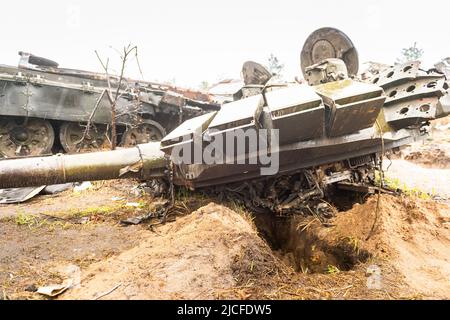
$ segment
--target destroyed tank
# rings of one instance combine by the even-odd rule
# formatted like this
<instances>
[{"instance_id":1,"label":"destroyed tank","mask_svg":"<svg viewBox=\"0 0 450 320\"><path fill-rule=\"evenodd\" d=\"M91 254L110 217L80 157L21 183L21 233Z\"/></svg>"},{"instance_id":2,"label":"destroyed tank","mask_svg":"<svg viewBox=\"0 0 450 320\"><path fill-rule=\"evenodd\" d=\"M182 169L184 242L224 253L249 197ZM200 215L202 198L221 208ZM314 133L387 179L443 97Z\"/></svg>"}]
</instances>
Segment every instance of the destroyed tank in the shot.
<instances>
[{"instance_id":1,"label":"destroyed tank","mask_svg":"<svg viewBox=\"0 0 450 320\"><path fill-rule=\"evenodd\" d=\"M128 147L147 142L160 140L184 120L207 111L216 110L220 107L211 101L204 95L200 101L186 96L176 88L155 83L140 81L86 71L60 68L56 62L19 51L21 58L18 67L0 65L0 156L6 158L41 155L56 152L74 153L92 151L110 148L111 142L112 105L115 101L116 110L115 115L117 131L117 140L120 146Z\"/></svg>"},{"instance_id":2,"label":"destroyed tank","mask_svg":"<svg viewBox=\"0 0 450 320\"><path fill-rule=\"evenodd\" d=\"M362 80L357 76L358 68L356 50L348 37L337 29L325 28L314 32L305 43L301 58L307 62L302 69L305 81L290 83L272 81L270 72L255 62L245 62L243 70L245 85L236 95L236 101L224 104L220 110L204 114L184 122L159 142L153 142L122 150L96 153L4 160L0 161L0 188L55 184L76 181L130 178L158 181L169 186L180 186L224 194L234 199L239 199L250 207L284 214L300 210L319 210L323 205L322 199L327 193L340 189L369 192L377 189L375 172L382 162L382 157L408 144L427 137L430 121L450 114L450 97L445 76L434 71L420 70L420 62L411 62L387 68Z\"/></svg>"}]
</instances>

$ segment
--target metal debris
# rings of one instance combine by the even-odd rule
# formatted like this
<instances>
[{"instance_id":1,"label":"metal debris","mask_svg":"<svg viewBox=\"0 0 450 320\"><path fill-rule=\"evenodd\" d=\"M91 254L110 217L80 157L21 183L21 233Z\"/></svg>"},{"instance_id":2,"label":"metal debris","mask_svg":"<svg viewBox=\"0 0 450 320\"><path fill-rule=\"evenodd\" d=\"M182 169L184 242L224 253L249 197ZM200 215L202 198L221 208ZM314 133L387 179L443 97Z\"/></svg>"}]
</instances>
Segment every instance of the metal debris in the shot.
<instances>
[{"instance_id":1,"label":"metal debris","mask_svg":"<svg viewBox=\"0 0 450 320\"><path fill-rule=\"evenodd\" d=\"M127 225L137 225L143 223L152 219L159 219L164 220L166 217L172 205L171 201L165 200L161 200L163 201L155 201L154 204L154 210L145 214L129 218L121 221L122 224Z\"/></svg>"},{"instance_id":2,"label":"metal debris","mask_svg":"<svg viewBox=\"0 0 450 320\"><path fill-rule=\"evenodd\" d=\"M45 187L42 193L45 194L50 194L48 195L57 194L63 192L70 189L74 187L74 183L68 183L64 184L50 185Z\"/></svg>"},{"instance_id":3,"label":"metal debris","mask_svg":"<svg viewBox=\"0 0 450 320\"><path fill-rule=\"evenodd\" d=\"M38 187L15 188L9 189L0 189L0 204L6 204L21 203L26 201L32 198L41 192L47 186L40 186Z\"/></svg>"}]
</instances>

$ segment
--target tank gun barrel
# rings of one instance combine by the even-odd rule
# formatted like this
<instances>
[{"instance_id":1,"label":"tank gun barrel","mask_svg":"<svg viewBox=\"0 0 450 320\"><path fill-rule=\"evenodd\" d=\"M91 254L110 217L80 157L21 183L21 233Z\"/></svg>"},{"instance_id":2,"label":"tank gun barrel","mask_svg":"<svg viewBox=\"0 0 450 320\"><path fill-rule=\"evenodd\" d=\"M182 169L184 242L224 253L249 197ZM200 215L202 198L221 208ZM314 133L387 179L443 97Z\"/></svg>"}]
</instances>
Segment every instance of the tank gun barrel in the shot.
<instances>
[{"instance_id":1,"label":"tank gun barrel","mask_svg":"<svg viewBox=\"0 0 450 320\"><path fill-rule=\"evenodd\" d=\"M166 161L164 157L164 153L159 150L160 144L156 142L152 142L131 148L100 152L79 154L61 154L50 156L25 158L5 159L0 161L0 188L10 188L57 184L72 182L130 178L147 179L163 177L166 170Z\"/></svg>"}]
</instances>

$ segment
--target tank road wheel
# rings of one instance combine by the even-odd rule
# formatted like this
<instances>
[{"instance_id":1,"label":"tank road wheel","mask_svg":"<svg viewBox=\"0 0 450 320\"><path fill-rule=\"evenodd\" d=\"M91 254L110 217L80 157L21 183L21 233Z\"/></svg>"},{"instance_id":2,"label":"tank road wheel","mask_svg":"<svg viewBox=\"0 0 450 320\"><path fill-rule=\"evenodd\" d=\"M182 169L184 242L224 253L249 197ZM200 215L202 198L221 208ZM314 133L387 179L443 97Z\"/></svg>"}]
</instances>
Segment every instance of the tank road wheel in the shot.
<instances>
[{"instance_id":1,"label":"tank road wheel","mask_svg":"<svg viewBox=\"0 0 450 320\"><path fill-rule=\"evenodd\" d=\"M136 145L145 143L150 142L154 142L161 141L165 135L165 131L163 127L158 123L154 121L150 120L146 120L145 122L133 127L127 129L123 135L122 140L122 147L131 147Z\"/></svg>"},{"instance_id":2,"label":"tank road wheel","mask_svg":"<svg viewBox=\"0 0 450 320\"><path fill-rule=\"evenodd\" d=\"M0 120L0 157L2 156L7 158L27 156L35 156L47 154L50 154L55 138L53 128L49 121L43 119L29 118L6 118Z\"/></svg>"},{"instance_id":3,"label":"tank road wheel","mask_svg":"<svg viewBox=\"0 0 450 320\"><path fill-rule=\"evenodd\" d=\"M86 132L86 125L82 125L77 123L68 122L62 124L60 128L60 141L62 146L67 153L72 153L87 152L98 151L104 149L109 149L111 146L110 140L107 135L107 125L92 124L88 132Z\"/></svg>"}]
</instances>

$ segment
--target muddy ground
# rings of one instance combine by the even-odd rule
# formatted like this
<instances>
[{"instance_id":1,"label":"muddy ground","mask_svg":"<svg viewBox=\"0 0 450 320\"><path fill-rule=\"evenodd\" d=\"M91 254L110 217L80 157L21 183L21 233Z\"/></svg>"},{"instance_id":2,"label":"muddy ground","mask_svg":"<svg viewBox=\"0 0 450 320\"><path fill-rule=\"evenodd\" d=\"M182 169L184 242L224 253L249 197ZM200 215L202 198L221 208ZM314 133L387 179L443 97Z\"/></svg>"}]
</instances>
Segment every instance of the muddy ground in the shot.
<instances>
[{"instance_id":1,"label":"muddy ground","mask_svg":"<svg viewBox=\"0 0 450 320\"><path fill-rule=\"evenodd\" d=\"M57 299L364 299L450 299L450 210L448 199L450 192L447 177L449 167L440 155L430 163L423 150L433 151L433 144L446 151L450 130L441 122L434 136L421 145L413 145L392 162L386 175L396 184L410 190L404 196L374 195L350 206L336 203L337 216L324 225L313 217L274 218L266 215L256 215L233 203L220 203L215 199L185 192L177 193L177 205L164 225L154 220L135 226L123 226L119 221L150 211L160 201L136 192L136 181L114 181L95 183L93 188L79 193L70 190L58 195L37 197L24 204L0 206L0 299L48 299L35 292L37 288L70 280L73 285ZM404 172L405 168L416 168L415 174ZM425 189L437 197L426 196L420 189ZM413 152L422 147L420 156Z\"/></svg>"}]
</instances>

